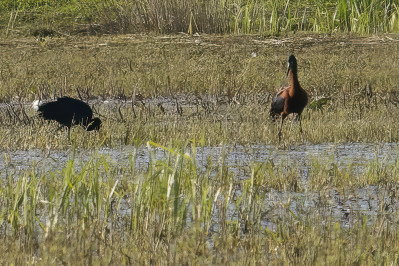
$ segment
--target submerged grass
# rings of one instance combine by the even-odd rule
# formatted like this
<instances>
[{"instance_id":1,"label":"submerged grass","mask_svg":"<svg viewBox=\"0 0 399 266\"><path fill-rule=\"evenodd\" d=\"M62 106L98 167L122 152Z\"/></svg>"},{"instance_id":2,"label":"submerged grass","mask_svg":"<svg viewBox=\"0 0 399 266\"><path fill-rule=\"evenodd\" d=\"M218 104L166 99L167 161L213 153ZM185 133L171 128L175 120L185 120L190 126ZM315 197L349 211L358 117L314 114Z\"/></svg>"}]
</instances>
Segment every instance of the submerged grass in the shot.
<instances>
[{"instance_id":1,"label":"submerged grass","mask_svg":"<svg viewBox=\"0 0 399 266\"><path fill-rule=\"evenodd\" d=\"M224 153L214 165L209 161L202 168L197 164L194 147L198 144L163 147L159 144L148 142L150 158L147 169L136 170L136 156L133 151L128 166L123 166L111 161L105 156L94 153L92 157L80 163L73 156L69 162L50 173L33 168L18 172L6 172L0 187L0 231L3 240L0 244L0 250L8 255L0 258L1 263L111 263L115 264L184 263L287 263L337 264L343 261L347 263L396 263L399 245L396 227L398 199L396 182L398 165L382 161L371 161L358 171L347 168L335 169L335 160L321 161L315 159L306 175L295 165L274 164L271 160L246 166L248 175L237 176L224 161ZM155 159L154 148L165 150L164 159ZM366 212L360 201L366 197L371 208Z\"/></svg>"},{"instance_id":2,"label":"submerged grass","mask_svg":"<svg viewBox=\"0 0 399 266\"><path fill-rule=\"evenodd\" d=\"M148 140L159 142L163 144L180 144L182 139L200 139L208 145L217 145L222 142L232 144L239 143L244 144L257 143L274 144L278 143L277 134L277 124L269 119L267 110L259 112L265 106L254 105L249 108L242 107L234 108L227 118L219 113L206 114L202 111L203 117L197 116L189 118L176 114L172 116L168 116L159 111L151 116L147 114L141 118L134 118L130 108L121 109L125 120L111 118L119 115L118 110L104 110L101 114L107 114L100 132L86 132L83 128L77 127L72 129L71 141L68 139L67 130L58 130L59 126L57 123L48 123L37 118L33 119L31 124L26 125L22 123L11 124L6 120L1 130L0 144L3 149L10 150L39 148L44 150L61 149L69 149L74 144L79 147L91 149L102 146L115 147L126 145L142 145ZM312 112L308 111L304 114L303 123L304 133L300 135L298 122L287 120L283 130L283 139L282 146L303 143L323 143L328 142L335 143L358 142L364 143L381 142L397 142L399 138L399 126L396 118L399 114L397 111L390 112L391 116L387 116L388 110L383 107L369 114L364 110L362 119L350 117L354 113L350 110L336 110L320 112ZM28 114L33 116L34 112ZM135 114L140 114L137 110ZM382 121L381 117L386 117Z\"/></svg>"}]
</instances>

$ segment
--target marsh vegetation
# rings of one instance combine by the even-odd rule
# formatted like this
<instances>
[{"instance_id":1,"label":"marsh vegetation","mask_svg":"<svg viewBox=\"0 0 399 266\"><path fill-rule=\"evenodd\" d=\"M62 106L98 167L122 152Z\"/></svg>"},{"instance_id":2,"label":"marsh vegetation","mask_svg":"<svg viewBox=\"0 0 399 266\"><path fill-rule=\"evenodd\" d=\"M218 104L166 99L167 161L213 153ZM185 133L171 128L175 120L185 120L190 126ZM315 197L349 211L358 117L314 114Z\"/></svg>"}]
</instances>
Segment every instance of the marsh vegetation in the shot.
<instances>
[{"instance_id":1,"label":"marsh vegetation","mask_svg":"<svg viewBox=\"0 0 399 266\"><path fill-rule=\"evenodd\" d=\"M111 1L101 0L68 1L46 0L35 1L29 0L5 0L0 3L0 10L1 30L8 36L14 34L31 34L37 36L48 36L72 34L137 33L149 32L166 34L170 33L185 32L190 34L197 33L238 34L277 34L295 31L307 31L319 33L344 32L351 32L364 34L388 32L399 32L399 2L395 0L387 0L383 1L367 0L360 1L352 0L331 1L327 0L307 0L303 1L293 0L188 0L183 2L176 0L167 1L151 0L128 1L116 0Z\"/></svg>"},{"instance_id":2,"label":"marsh vegetation","mask_svg":"<svg viewBox=\"0 0 399 266\"><path fill-rule=\"evenodd\" d=\"M0 211L0 242L1 263L76 264L186 264L263 264L267 263L316 264L397 264L399 251L398 230L398 171L399 111L398 36L394 34L379 34L371 36L354 36L351 32L397 32L397 3L393 1L340 1L333 3L296 2L260 1L209 1L203 6L201 1L165 1L169 6L162 6L163 1L136 1L115 6L116 1L57 1L44 1L3 1L2 24L0 46ZM302 115L303 134L299 134L299 124L289 121L282 131L282 143L277 145L277 127L269 117L270 101L278 89L286 84L286 63L289 54L297 56L299 81L309 95L310 102ZM87 132L81 127L72 127L71 137L55 123L49 123L39 118L30 105L35 100L49 101L61 96L69 96L86 100L103 122L100 132ZM158 35L101 35L115 30L119 32L152 32ZM262 33L258 35L213 35L204 33ZM325 34L292 33L295 29L329 33ZM129 20L135 11L143 21ZM283 33L279 38L265 35Z\"/></svg>"},{"instance_id":3,"label":"marsh vegetation","mask_svg":"<svg viewBox=\"0 0 399 266\"><path fill-rule=\"evenodd\" d=\"M162 37L125 35L104 37L29 39L2 40L2 50L0 132L4 162L1 166L0 214L2 243L3 263L141 263L271 263L347 263L397 262L398 165L396 144L382 144L398 142L398 76L392 67L397 65L397 40L395 35L354 38L343 36L289 36L282 38L267 38L256 36L238 36L234 37L170 35ZM283 130L283 142L277 150L277 127L267 116L272 97L281 85L285 85L286 58L289 53L297 54L300 82L310 95L310 103L303 114L304 135L299 134L297 122ZM45 101L61 95L67 95L87 100L104 124L99 133L88 133L81 127L72 128L71 140L57 125L40 120L31 107L31 102L39 98Z\"/></svg>"},{"instance_id":4,"label":"marsh vegetation","mask_svg":"<svg viewBox=\"0 0 399 266\"><path fill-rule=\"evenodd\" d=\"M144 145L148 140L163 144L179 142L190 139L203 139L208 146L222 143L276 143L276 127L267 114L272 97L280 87L287 84L285 75L287 54L293 53L297 55L299 68L299 80L310 96L310 104L303 114L304 135L298 134L298 124L294 122L291 129L287 126L283 131L283 138L286 143L367 142L395 142L399 139L397 122L399 97L398 92L399 76L395 70L398 60L398 48L396 35L352 38L341 36L290 36L283 38L266 38L257 36L225 37L207 35L196 37L182 35L159 37L126 35L121 36L74 38L49 38L43 42L33 39L2 40L0 98L5 103L0 107L1 136L0 143L5 149L54 148L71 147L62 132L56 131L56 127L37 119L29 104L36 99L49 100L64 95L86 99L94 108L95 116L99 116L104 122L102 131L98 134L80 134L79 129L75 128L78 147L113 146L132 144ZM318 99L325 99L324 105L317 107Z\"/></svg>"},{"instance_id":5,"label":"marsh vegetation","mask_svg":"<svg viewBox=\"0 0 399 266\"><path fill-rule=\"evenodd\" d=\"M80 153L75 151L70 155L57 156L57 151L45 155L33 152L44 160L56 160L56 170L44 169L39 161L24 165L24 170L16 171L16 153L9 152L2 172L1 185L1 232L3 239L0 249L3 253L2 262L51 264L58 263L102 263L125 264L178 263L221 264L229 262L242 263L299 263L303 264L348 263L397 262L398 176L397 145L367 145L363 144L302 146L290 151L276 151L273 146L222 146L213 148L201 147L200 143L186 143L176 148L164 147L150 141L145 148L129 147L119 149Z\"/></svg>"}]
</instances>

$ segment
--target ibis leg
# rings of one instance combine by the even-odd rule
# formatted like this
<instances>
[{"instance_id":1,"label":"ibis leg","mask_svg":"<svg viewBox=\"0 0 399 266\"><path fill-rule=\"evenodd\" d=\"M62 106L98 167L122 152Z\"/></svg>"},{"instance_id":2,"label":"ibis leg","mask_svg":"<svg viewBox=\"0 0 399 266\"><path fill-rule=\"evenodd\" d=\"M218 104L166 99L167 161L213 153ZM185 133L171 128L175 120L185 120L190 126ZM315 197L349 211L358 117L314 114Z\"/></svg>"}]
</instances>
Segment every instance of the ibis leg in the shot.
<instances>
[{"instance_id":1,"label":"ibis leg","mask_svg":"<svg viewBox=\"0 0 399 266\"><path fill-rule=\"evenodd\" d=\"M279 139L278 143L280 143L281 139L282 126L283 126L284 117L285 116L281 115L280 125L278 135L278 139Z\"/></svg>"},{"instance_id":2,"label":"ibis leg","mask_svg":"<svg viewBox=\"0 0 399 266\"><path fill-rule=\"evenodd\" d=\"M68 133L68 139L70 142L70 127L67 127Z\"/></svg>"},{"instance_id":3,"label":"ibis leg","mask_svg":"<svg viewBox=\"0 0 399 266\"><path fill-rule=\"evenodd\" d=\"M299 113L298 117L300 126L300 133L304 134L303 133L301 122L301 116Z\"/></svg>"},{"instance_id":4,"label":"ibis leg","mask_svg":"<svg viewBox=\"0 0 399 266\"><path fill-rule=\"evenodd\" d=\"M294 122L295 119L292 119L289 132L290 132L291 135L291 133Z\"/></svg>"}]
</instances>

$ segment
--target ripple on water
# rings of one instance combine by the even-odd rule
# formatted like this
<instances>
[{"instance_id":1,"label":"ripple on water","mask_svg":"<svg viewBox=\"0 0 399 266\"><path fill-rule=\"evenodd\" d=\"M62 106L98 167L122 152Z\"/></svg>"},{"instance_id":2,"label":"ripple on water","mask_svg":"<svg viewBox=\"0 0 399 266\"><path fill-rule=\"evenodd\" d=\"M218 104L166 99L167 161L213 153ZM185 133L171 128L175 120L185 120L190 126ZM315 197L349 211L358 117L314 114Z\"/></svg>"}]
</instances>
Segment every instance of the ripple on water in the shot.
<instances>
[{"instance_id":1,"label":"ripple on water","mask_svg":"<svg viewBox=\"0 0 399 266\"><path fill-rule=\"evenodd\" d=\"M219 162L224 154L224 163L234 171L241 167L249 166L252 163L261 163L267 160L271 160L276 164L292 164L303 170L307 169L313 159L333 161L343 167L353 163L361 165L373 160L383 160L387 163L393 162L398 154L398 144L394 143L368 144L358 143L351 143L347 144L328 144L306 145L293 146L289 149L281 150L269 145L250 145L246 146L236 145L232 146L200 147L196 148L197 162L199 167L205 167L209 159L214 165ZM60 170L60 166L64 166L68 160L72 159L72 151L67 151L18 150L16 151L2 151L4 160L0 160L0 172L7 169L20 170L24 170L33 165L45 171L55 171ZM150 157L147 147L141 147L137 148L130 146L123 146L119 148L102 148L97 152L101 155L106 155L110 161L122 166L127 166L129 163L129 157L136 152L136 169L145 170L148 165ZM82 162L87 162L94 153L89 150L80 150L75 153L75 161ZM166 158L167 152L158 148L154 148L155 159L160 160Z\"/></svg>"},{"instance_id":2,"label":"ripple on water","mask_svg":"<svg viewBox=\"0 0 399 266\"><path fill-rule=\"evenodd\" d=\"M196 158L198 167L204 169L210 160L215 167L222 160L229 167L229 171L234 172L236 178L240 180L249 178L249 166L253 163L262 163L270 159L274 164L293 165L299 169L306 179L313 161L316 160L336 163L341 168L357 165L360 171L368 162L378 160L388 163L394 162L398 154L398 144L394 143L366 144L362 143L350 143L346 144L325 144L293 146L289 149L281 150L269 145L264 145L201 147L196 148ZM333 189L328 194L323 196L328 203L323 208L326 215L331 215L344 226L350 226L358 216L354 215L359 212L368 216L370 223L374 221L379 211L381 202L388 202L391 212L399 210L399 204L388 197L380 195L375 187L371 186L350 192L343 197ZM7 173L18 177L18 173L33 166L41 172L60 171L72 157L72 151L53 151L30 150L26 151L2 151L4 160L0 160L0 174L3 179ZM105 155L109 163L123 167L128 167L131 155L136 153L136 169L144 171L147 169L150 157L147 147L123 146L119 148L102 148L98 151L80 150L75 152L75 165L79 169L83 162L87 162L94 154ZM271 217L281 215L281 207L274 208L290 198L291 202L289 207L292 212L300 216L303 209L308 209L320 208L321 196L319 192L309 191L301 193L291 192L282 192L271 190L264 205L274 209ZM154 147L153 152L157 161L167 158L167 151ZM274 224L269 220L263 220L263 225L272 229ZM235 208L232 203L228 211L233 219Z\"/></svg>"}]
</instances>

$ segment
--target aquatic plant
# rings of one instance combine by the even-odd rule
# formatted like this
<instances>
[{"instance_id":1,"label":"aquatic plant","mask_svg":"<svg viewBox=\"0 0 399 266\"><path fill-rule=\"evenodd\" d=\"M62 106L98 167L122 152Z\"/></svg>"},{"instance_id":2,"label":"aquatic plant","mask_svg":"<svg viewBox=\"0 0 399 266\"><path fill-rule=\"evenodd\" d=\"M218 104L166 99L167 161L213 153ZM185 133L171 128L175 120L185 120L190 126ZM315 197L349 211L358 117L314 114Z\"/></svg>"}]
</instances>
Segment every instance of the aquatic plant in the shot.
<instances>
[{"instance_id":1,"label":"aquatic plant","mask_svg":"<svg viewBox=\"0 0 399 266\"><path fill-rule=\"evenodd\" d=\"M270 159L242 166L240 176L225 159L229 152L223 147L216 160L206 160L198 164L196 154L197 143L193 140L178 146L165 146L152 142L146 143L149 156L147 168L137 168L137 150L133 149L127 165L114 162L109 158L93 150L92 157L81 159L73 152L69 161L55 169L48 171L33 166L26 170L12 171L10 165L3 169L0 181L0 235L3 240L0 244L0 251L9 254L0 258L0 263L125 263L184 263L193 261L216 264L233 262L246 263L281 262L285 263L326 262L337 263L341 261L366 263L397 262L395 254L399 246L395 221L399 218L397 212L397 162L377 159L356 165L356 172L353 165L336 167L341 163L333 159L309 158L308 173L300 169L304 166L286 162L275 163ZM156 152L165 154L156 160Z\"/></svg>"}]
</instances>

